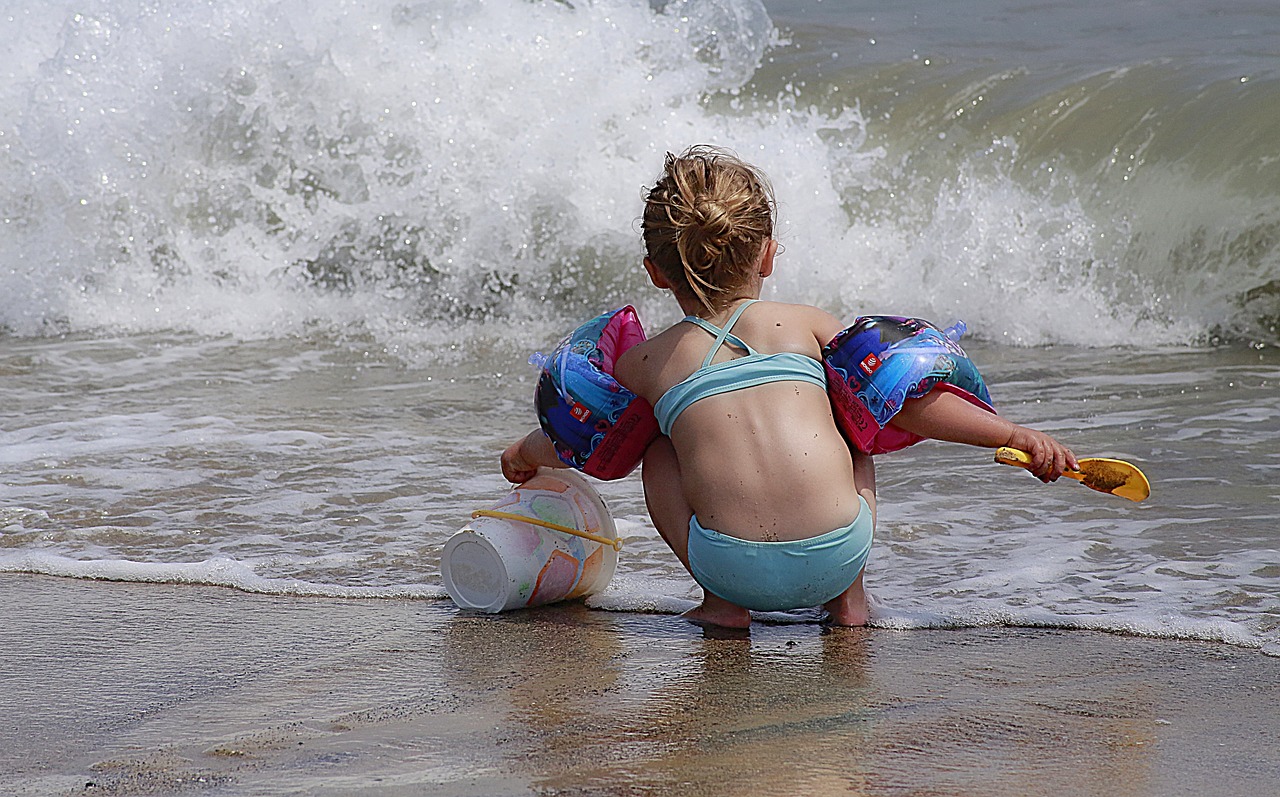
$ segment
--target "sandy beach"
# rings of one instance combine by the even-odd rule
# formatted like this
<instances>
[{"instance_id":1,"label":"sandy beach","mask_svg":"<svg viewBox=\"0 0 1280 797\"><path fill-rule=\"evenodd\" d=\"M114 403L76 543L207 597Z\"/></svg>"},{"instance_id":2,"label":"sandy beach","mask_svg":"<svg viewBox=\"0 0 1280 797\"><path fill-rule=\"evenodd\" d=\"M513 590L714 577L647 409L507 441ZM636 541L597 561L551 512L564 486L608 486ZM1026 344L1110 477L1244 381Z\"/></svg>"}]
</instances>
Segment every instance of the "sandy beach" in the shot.
<instances>
[{"instance_id":1,"label":"sandy beach","mask_svg":"<svg viewBox=\"0 0 1280 797\"><path fill-rule=\"evenodd\" d=\"M447 601L291 599L202 587L92 582L7 574L0 581L6 612L0 662L0 766L8 794L430 795L829 795L1275 795L1280 789L1280 659L1229 646L1075 631L999 628L948 631L826 630L814 625L757 625L748 637L719 638L672 616L600 612L569 604L491 617L461 613Z\"/></svg>"}]
</instances>

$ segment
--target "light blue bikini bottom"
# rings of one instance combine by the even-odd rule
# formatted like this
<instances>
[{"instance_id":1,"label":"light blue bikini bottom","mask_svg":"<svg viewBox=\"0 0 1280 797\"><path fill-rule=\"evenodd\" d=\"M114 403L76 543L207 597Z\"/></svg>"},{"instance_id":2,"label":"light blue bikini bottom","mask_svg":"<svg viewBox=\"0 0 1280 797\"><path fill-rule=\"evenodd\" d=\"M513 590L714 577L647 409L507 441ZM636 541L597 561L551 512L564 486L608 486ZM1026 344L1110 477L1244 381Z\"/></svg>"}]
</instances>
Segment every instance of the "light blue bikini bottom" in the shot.
<instances>
[{"instance_id":1,"label":"light blue bikini bottom","mask_svg":"<svg viewBox=\"0 0 1280 797\"><path fill-rule=\"evenodd\" d=\"M860 496L860 513L851 525L808 539L777 542L759 542L740 539L700 526L695 515L690 521L688 549L690 568L695 578L703 588L728 601L752 610L773 611L819 606L843 593L856 579L866 563L873 539L872 513L865 499Z\"/></svg>"}]
</instances>

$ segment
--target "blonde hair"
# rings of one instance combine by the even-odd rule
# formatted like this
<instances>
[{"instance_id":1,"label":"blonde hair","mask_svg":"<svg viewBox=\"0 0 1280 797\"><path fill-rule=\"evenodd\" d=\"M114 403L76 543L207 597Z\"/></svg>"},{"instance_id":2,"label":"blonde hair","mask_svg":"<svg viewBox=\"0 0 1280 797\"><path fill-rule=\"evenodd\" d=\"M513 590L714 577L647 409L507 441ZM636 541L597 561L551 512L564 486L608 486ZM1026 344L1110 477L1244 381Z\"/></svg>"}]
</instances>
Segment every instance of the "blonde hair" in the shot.
<instances>
[{"instance_id":1,"label":"blonde hair","mask_svg":"<svg viewBox=\"0 0 1280 797\"><path fill-rule=\"evenodd\" d=\"M771 184L762 172L728 152L710 146L700 145L689 148L679 156L667 153L663 175L648 193L642 224L643 235L649 259L659 268L677 294L693 298L707 310L716 311L733 298L732 292L751 281L765 245L773 236L774 200Z\"/></svg>"}]
</instances>

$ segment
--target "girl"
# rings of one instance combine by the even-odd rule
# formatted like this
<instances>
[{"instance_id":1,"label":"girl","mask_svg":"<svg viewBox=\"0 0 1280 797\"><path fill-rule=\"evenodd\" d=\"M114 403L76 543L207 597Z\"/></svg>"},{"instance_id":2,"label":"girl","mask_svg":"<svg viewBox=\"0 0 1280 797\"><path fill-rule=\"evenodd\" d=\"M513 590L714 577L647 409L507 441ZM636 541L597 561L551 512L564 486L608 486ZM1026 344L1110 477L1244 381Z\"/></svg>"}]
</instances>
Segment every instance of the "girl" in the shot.
<instances>
[{"instance_id":1,"label":"girl","mask_svg":"<svg viewBox=\"0 0 1280 797\"><path fill-rule=\"evenodd\" d=\"M759 301L763 280L772 274L778 245L773 238L774 202L769 182L759 171L722 150L699 145L678 156L667 154L664 174L648 194L642 226L647 255L643 264L654 286L671 292L686 316L680 323L629 349L616 363L615 379L653 404L662 434L646 449L642 471L646 502L656 529L704 590L703 604L685 614L690 621L745 628L752 622L748 610L781 610L823 605L832 624L862 626L869 616L861 578L873 536L876 500L874 466L870 456L851 450L835 426L820 351L846 324L816 307ZM921 436L988 447L1011 446L1031 453L1034 474L1050 482L1066 469L1078 467L1074 455L1053 438L986 412L951 393L937 390L907 402L891 423ZM542 430L535 430L502 453L503 475L516 484L530 479L539 466L564 467Z\"/></svg>"}]
</instances>

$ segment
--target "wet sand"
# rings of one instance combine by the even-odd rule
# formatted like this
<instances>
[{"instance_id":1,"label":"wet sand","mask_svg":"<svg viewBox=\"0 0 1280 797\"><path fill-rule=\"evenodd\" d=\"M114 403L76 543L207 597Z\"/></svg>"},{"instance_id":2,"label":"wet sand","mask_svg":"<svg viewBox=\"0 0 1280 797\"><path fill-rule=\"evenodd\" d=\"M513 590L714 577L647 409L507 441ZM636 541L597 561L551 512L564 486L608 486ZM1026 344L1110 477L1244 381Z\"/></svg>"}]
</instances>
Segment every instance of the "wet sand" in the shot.
<instances>
[{"instance_id":1,"label":"wet sand","mask_svg":"<svg viewBox=\"0 0 1280 797\"><path fill-rule=\"evenodd\" d=\"M1126 637L1093 632L1002 628L951 631L825 630L813 625L759 625L745 638L717 638L672 616L611 613L570 605L492 617L460 613L448 602L279 598L215 588L78 581L38 576L2 575L0 589L6 617L0 633L0 779L5 794L428 795L1201 795L1272 796L1280 792L1280 660L1247 650L1204 643Z\"/></svg>"}]
</instances>

